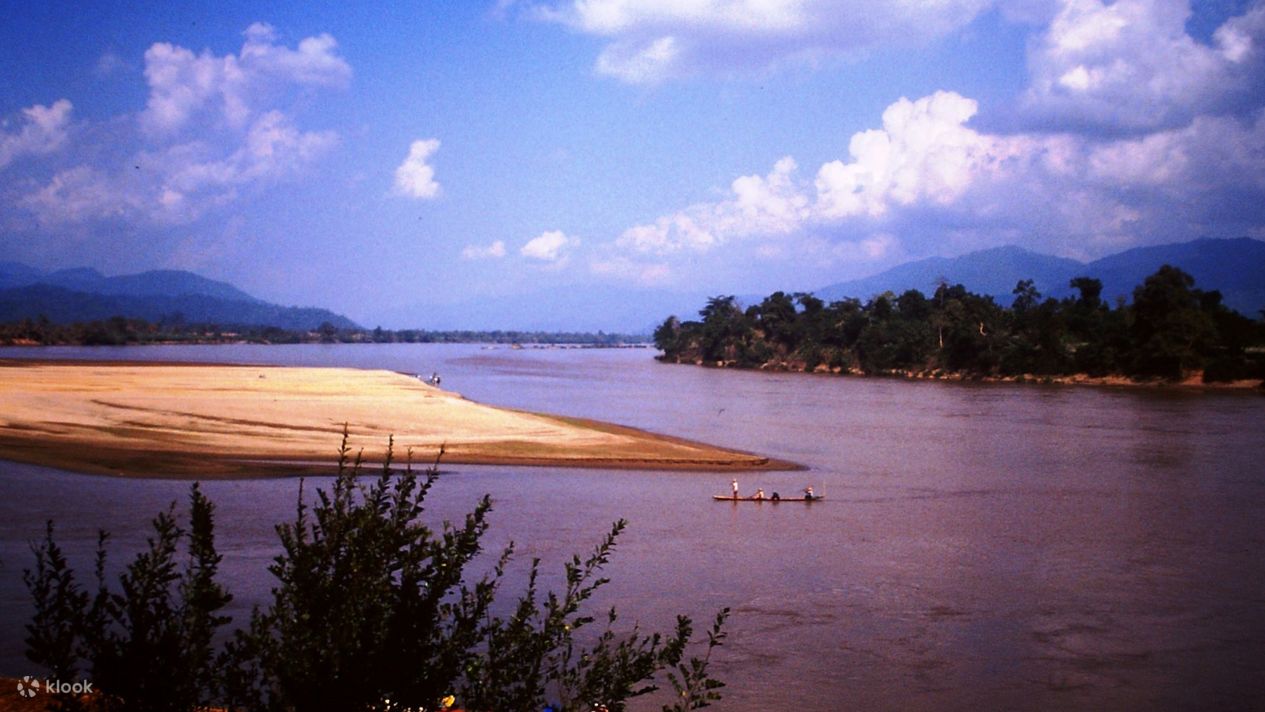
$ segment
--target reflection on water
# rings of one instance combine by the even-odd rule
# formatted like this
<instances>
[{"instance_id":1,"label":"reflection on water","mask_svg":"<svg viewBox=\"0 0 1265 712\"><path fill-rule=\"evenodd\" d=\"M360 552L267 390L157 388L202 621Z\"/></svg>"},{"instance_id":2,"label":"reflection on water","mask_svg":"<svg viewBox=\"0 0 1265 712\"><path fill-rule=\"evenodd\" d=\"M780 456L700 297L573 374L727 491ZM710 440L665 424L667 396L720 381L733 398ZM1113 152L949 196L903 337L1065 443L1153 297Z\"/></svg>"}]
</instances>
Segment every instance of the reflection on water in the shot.
<instances>
[{"instance_id":1,"label":"reflection on water","mask_svg":"<svg viewBox=\"0 0 1265 712\"><path fill-rule=\"evenodd\" d=\"M435 491L433 517L456 519L487 491L496 503L489 545L518 541L522 555L560 564L566 554L587 550L617 517L629 519L599 605L616 604L628 619L666 628L678 611L706 621L719 606L733 607L729 641L715 661L729 687L724 709L1265 709L1265 400L1255 394L1164 393L1067 387L945 384L721 371L655 364L649 351L489 351L470 346L346 346L145 348L87 352L133 358L366 366L443 375L444 385L483 402L603 419L758 452L810 465L809 472L757 473L738 478L744 490L795 492L810 482L830 499L814 506L711 502L729 483L722 475L453 467ZM116 551L141 546L148 518L169 501L187 496L186 482L110 480L0 463L0 673L26 675L21 639L27 604L19 576L31 560L27 546L50 516L84 567L99 525L113 530ZM219 505L222 544L239 617L271 584L262 573L274 551L272 524L293 514L295 480L208 483L206 489ZM85 352L69 348L52 354L80 358Z\"/></svg>"}]
</instances>

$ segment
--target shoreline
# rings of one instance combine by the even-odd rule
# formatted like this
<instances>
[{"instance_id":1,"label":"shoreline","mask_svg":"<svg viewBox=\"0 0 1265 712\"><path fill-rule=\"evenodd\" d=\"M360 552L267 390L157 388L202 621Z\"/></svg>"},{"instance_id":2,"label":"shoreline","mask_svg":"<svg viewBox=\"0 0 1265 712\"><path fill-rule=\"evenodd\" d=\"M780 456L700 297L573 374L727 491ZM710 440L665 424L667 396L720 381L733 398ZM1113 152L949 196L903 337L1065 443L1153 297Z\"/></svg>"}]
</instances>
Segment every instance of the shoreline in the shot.
<instances>
[{"instance_id":1,"label":"shoreline","mask_svg":"<svg viewBox=\"0 0 1265 712\"><path fill-rule=\"evenodd\" d=\"M1236 392L1258 391L1265 394L1265 380L1252 379L1229 381L1202 382L1202 371L1193 372L1180 381L1153 379L1139 381L1123 375L1099 376L1080 374L1049 376L1028 374L1013 376L985 376L948 372L925 372L903 371L870 374L857 370L846 370L820 365L811 371L792 363L766 363L756 367L741 367L729 362L710 363L702 361L668 360L658 356L655 360L662 364L771 373L791 373L871 379L893 379L911 381L955 383L1078 386L1131 389L1231 391Z\"/></svg>"},{"instance_id":2,"label":"shoreline","mask_svg":"<svg viewBox=\"0 0 1265 712\"><path fill-rule=\"evenodd\" d=\"M135 363L9 359L0 361L0 458L80 472L133 477L234 479L332 472L345 422L352 454L362 453L366 465L383 459L389 437L394 436L394 460L402 467L411 448L416 466L429 466L442 446L442 463L530 467L704 471L713 472L804 469L798 464L610 423L487 406L428 385L414 377L386 370L181 363Z\"/></svg>"}]
</instances>

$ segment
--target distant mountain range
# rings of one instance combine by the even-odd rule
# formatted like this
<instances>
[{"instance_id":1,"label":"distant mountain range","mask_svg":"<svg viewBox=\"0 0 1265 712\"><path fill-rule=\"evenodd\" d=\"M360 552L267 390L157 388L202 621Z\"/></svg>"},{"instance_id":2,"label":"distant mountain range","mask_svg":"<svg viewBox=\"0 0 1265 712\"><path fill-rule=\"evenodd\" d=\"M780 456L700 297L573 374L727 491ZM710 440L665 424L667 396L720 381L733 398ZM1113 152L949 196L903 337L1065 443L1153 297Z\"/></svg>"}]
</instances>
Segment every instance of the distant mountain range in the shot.
<instances>
[{"instance_id":1,"label":"distant mountain range","mask_svg":"<svg viewBox=\"0 0 1265 712\"><path fill-rule=\"evenodd\" d=\"M1104 300L1129 299L1134 289L1163 264L1173 264L1193 275L1200 290L1220 290L1227 305L1254 319L1265 309L1265 242L1249 238L1211 239L1134 249L1086 263L1037 253L1013 246L988 249L952 258L935 257L907 263L870 277L832 284L813 291L827 302L849 297L865 300L888 290L898 294L912 288L931 295L941 279L1009 305L1017 281L1031 278L1042 295L1061 298L1075 294L1068 283L1073 277L1086 276L1102 280ZM273 326L293 330L309 330L326 321L340 328L356 328L350 319L323 308L285 307L262 301L227 283L207 279L191 272L166 270L108 277L89 267L47 272L16 262L0 262L0 322L45 316L57 323L105 319L119 315L155 321L180 314L186 323L213 323L225 326ZM411 304L367 317L373 324L393 328L472 330L599 331L648 334L669 315L693 320L711 294L670 292L602 285L538 291L531 294L467 300L448 304ZM759 303L764 294L739 298L744 304ZM524 303L532 306L531 314L524 314Z\"/></svg>"},{"instance_id":2,"label":"distant mountain range","mask_svg":"<svg viewBox=\"0 0 1265 712\"><path fill-rule=\"evenodd\" d=\"M101 320L119 316L156 321L178 317L188 324L217 324L223 326L272 326L292 330L314 329L326 321L340 328L356 328L356 324L346 317L322 308L280 306L256 298L230 284L209 279L187 271L161 270L107 277L91 267L47 272L16 262L0 262L0 323L44 316L54 323Z\"/></svg>"},{"instance_id":3,"label":"distant mountain range","mask_svg":"<svg viewBox=\"0 0 1265 712\"><path fill-rule=\"evenodd\" d=\"M1014 246L1002 247L979 251L953 258L934 257L904 264L873 276L834 284L815 290L815 295L827 302L853 296L865 300L888 290L898 294L912 288L931 295L942 278L950 284L962 284L972 292L993 296L1000 303L1009 305L1013 298L1012 291L1019 280L1032 279L1036 288L1045 296L1060 298L1076 294L1069 284L1072 278L1083 276L1099 279L1104 284L1103 299L1113 303L1119 296L1129 300L1134 289L1165 263L1179 267L1194 277L1197 287L1205 291L1220 290L1225 304L1251 318L1257 318L1265 307L1265 242L1244 237L1232 239L1200 239L1191 242L1136 248L1087 263L1036 253Z\"/></svg>"}]
</instances>

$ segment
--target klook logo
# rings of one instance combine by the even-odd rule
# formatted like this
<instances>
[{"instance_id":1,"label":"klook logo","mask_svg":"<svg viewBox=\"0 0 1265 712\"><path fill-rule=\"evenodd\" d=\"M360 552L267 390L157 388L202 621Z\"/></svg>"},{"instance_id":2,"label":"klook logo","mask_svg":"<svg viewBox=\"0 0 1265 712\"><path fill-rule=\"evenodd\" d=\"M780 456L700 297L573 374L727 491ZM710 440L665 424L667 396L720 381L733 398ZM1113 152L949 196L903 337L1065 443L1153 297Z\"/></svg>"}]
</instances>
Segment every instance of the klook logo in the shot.
<instances>
[{"instance_id":1,"label":"klook logo","mask_svg":"<svg viewBox=\"0 0 1265 712\"><path fill-rule=\"evenodd\" d=\"M58 680L44 680L43 683L30 676L25 676L17 684L17 690L19 695L25 698L33 698L42 690L50 694L92 694L93 683L86 680L79 682L71 683Z\"/></svg>"},{"instance_id":2,"label":"klook logo","mask_svg":"<svg viewBox=\"0 0 1265 712\"><path fill-rule=\"evenodd\" d=\"M19 695L25 698L34 698L40 689L40 682L29 676L24 676L22 680L18 681L17 686L17 690Z\"/></svg>"}]
</instances>

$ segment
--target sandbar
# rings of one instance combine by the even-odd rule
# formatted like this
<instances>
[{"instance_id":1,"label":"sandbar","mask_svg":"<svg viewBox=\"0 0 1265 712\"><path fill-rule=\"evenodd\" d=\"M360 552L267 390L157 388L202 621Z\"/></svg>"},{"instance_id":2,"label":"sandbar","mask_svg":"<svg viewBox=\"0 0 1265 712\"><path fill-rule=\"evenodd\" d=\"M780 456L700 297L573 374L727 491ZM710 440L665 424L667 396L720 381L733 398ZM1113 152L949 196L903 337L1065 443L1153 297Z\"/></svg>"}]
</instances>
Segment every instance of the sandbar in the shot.
<instances>
[{"instance_id":1,"label":"sandbar","mask_svg":"<svg viewBox=\"0 0 1265 712\"><path fill-rule=\"evenodd\" d=\"M139 477L261 477L324 471L336 465L343 429L347 430L352 451L362 453L366 462L380 462L393 435L396 463L403 463L411 449L414 464L429 465L443 446L442 463L638 469L723 470L794 469L798 466L757 455L591 420L548 415L483 405L396 371L345 368L0 360L0 458L77 471Z\"/></svg>"}]
</instances>

